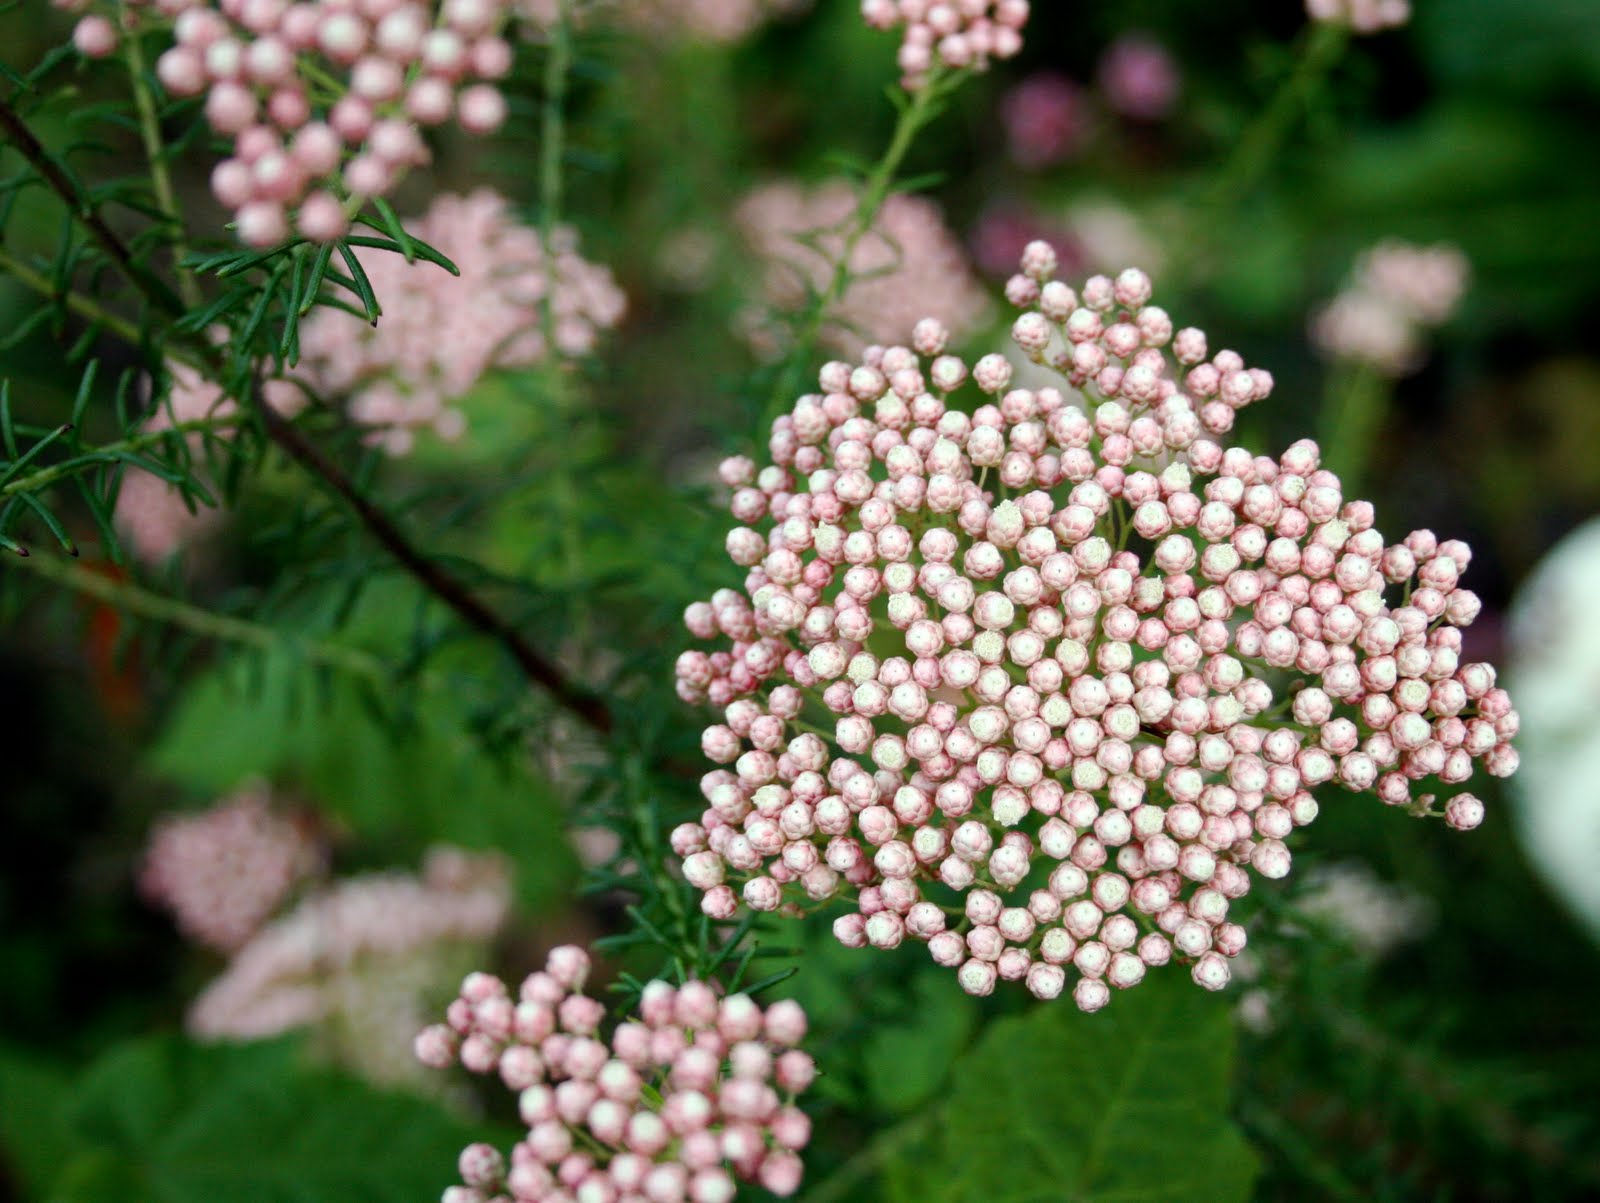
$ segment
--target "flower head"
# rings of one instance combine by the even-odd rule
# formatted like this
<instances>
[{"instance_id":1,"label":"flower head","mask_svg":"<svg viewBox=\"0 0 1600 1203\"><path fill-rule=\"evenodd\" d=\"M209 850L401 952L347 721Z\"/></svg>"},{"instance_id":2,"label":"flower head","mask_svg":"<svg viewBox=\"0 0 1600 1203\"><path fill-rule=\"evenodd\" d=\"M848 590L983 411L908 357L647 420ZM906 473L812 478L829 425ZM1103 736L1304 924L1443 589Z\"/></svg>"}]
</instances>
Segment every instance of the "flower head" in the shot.
<instances>
[{"instance_id":1,"label":"flower head","mask_svg":"<svg viewBox=\"0 0 1600 1203\"><path fill-rule=\"evenodd\" d=\"M457 1060L476 1074L496 1073L519 1097L520 1114L529 1129L507 1162L491 1145L470 1145L460 1159L463 1186L462 1203L498 1193L520 1201L643 1198L729 1203L738 1180L756 1182L779 1197L794 1194L803 1174L798 1152L809 1142L810 1121L793 1103L815 1077L811 1058L794 1047L805 1036L806 1018L798 1004L784 1000L764 1009L744 994L722 997L705 982L650 982L641 993L638 1014L605 1031L606 1007L583 992L590 961L582 949L567 945L551 951L544 970L525 978L515 998L500 979L479 972L468 976L444 1023L421 1031L415 1049L422 1063L442 1070Z\"/></svg>"},{"instance_id":2,"label":"flower head","mask_svg":"<svg viewBox=\"0 0 1600 1203\"><path fill-rule=\"evenodd\" d=\"M167 816L153 830L140 877L140 889L150 901L170 911L185 935L198 943L229 953L249 941L301 880L313 874L323 863L323 850L297 823L272 811L270 790L256 783L200 814Z\"/></svg>"},{"instance_id":3,"label":"flower head","mask_svg":"<svg viewBox=\"0 0 1600 1203\"><path fill-rule=\"evenodd\" d=\"M1141 121L1160 121L1169 115L1178 97L1181 81L1177 66L1168 50L1154 39L1139 35L1129 35L1119 39L1108 48L1098 64L1098 75L1101 89L1110 108L1126 117Z\"/></svg>"},{"instance_id":4,"label":"flower head","mask_svg":"<svg viewBox=\"0 0 1600 1203\"><path fill-rule=\"evenodd\" d=\"M1401 376L1416 370L1426 356L1425 332L1446 322L1459 304L1471 271L1465 256L1457 248L1443 244L1425 248L1390 239L1369 249L1359 257L1350 284L1312 319L1311 339L1326 357L1365 363L1384 375Z\"/></svg>"},{"instance_id":5,"label":"flower head","mask_svg":"<svg viewBox=\"0 0 1600 1203\"><path fill-rule=\"evenodd\" d=\"M881 30L904 28L903 39L897 58L907 90L921 88L936 65L947 69L985 68L990 60L1013 58L1022 48L1022 30L1029 18L1030 0L947 0L931 4L924 0L861 0L862 15L867 24Z\"/></svg>"},{"instance_id":6,"label":"flower head","mask_svg":"<svg viewBox=\"0 0 1600 1203\"><path fill-rule=\"evenodd\" d=\"M726 547L746 578L686 612L688 630L715 648L684 652L677 664L679 694L722 712L704 734L706 811L673 832L672 844L712 918L846 901L834 933L852 947L919 940L975 994L1014 978L1045 998L1072 988L1077 1005L1091 1011L1171 958L1186 962L1199 985L1220 989L1246 935L1227 915L1257 873L1277 879L1290 870L1289 837L1318 813L1312 790L1329 783L1467 827L1482 811L1469 794L1441 807L1434 792L1467 782L1478 762L1498 776L1514 770L1517 718L1490 665L1461 662L1461 633L1480 605L1460 583L1471 551L1421 530L1393 544L1376 529L1371 505L1347 498L1306 440L1273 459L1221 444L1239 409L1271 394L1272 378L1153 305L1151 280L1135 268L1073 288L1056 279L1053 249L1034 243L1006 292L1022 310L1012 334L1023 355L1058 372L1063 388L1013 389L1011 362L993 353L971 363L948 352L940 323L919 322L908 345L868 348L860 363L826 365L818 389L774 423L766 467L738 457L722 467L737 521Z\"/></svg>"},{"instance_id":7,"label":"flower head","mask_svg":"<svg viewBox=\"0 0 1600 1203\"><path fill-rule=\"evenodd\" d=\"M1084 89L1069 78L1055 73L1038 73L1027 78L1006 93L1001 103L1001 115L1011 156L1020 166L1032 169L1047 167L1064 161L1083 149L1092 128L1092 118Z\"/></svg>"},{"instance_id":8,"label":"flower head","mask_svg":"<svg viewBox=\"0 0 1600 1203\"><path fill-rule=\"evenodd\" d=\"M255 1039L303 1027L335 1031L335 1051L378 1078L395 1078L410 1069L410 1059L399 1055L422 1020L423 1000L442 972L450 972L462 953L475 958L503 923L510 904L509 882L500 858L474 856L449 847L432 850L420 877L399 873L370 874L344 879L304 899L291 912L267 925L237 952L226 971L203 990L188 1012L188 1028L197 1036L212 1039Z\"/></svg>"},{"instance_id":9,"label":"flower head","mask_svg":"<svg viewBox=\"0 0 1600 1203\"><path fill-rule=\"evenodd\" d=\"M495 83L512 68L513 49L499 36L511 10L509 0L406 0L369 4L337 0L223 0L217 6L200 0L159 0L129 5L131 21L170 20L175 43L156 63L156 75L170 95L204 98L204 114L213 131L234 139L234 151L211 174L215 197L234 212L238 236L250 246L272 246L296 233L312 242L334 242L346 233L350 216L368 199L388 195L408 170L429 161L421 130L453 121L469 133L487 133L500 126L506 105ZM86 54L109 53L103 16L85 16L76 39Z\"/></svg>"}]
</instances>

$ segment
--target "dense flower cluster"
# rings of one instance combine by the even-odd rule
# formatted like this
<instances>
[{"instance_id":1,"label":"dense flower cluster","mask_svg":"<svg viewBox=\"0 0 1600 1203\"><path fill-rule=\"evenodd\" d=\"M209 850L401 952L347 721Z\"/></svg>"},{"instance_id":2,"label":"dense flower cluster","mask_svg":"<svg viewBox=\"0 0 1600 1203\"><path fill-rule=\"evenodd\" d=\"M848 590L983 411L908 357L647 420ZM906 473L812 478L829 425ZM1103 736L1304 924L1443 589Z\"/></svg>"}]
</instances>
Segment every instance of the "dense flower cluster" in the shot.
<instances>
[{"instance_id":1,"label":"dense flower cluster","mask_svg":"<svg viewBox=\"0 0 1600 1203\"><path fill-rule=\"evenodd\" d=\"M948 231L938 204L926 198L901 194L886 199L870 231L856 243L848 260L850 283L840 303L832 308L824 338L838 350L852 354L868 343L895 338L920 317L932 315L957 332L973 331L991 315L989 299L969 270L959 241ZM846 232L861 201L854 185L835 179L810 188L788 181L773 182L750 193L739 205L734 218L749 245L766 264L762 288L770 307L784 312L801 308L814 293L826 291L843 250ZM758 347L773 341L771 326L752 321L749 334Z\"/></svg>"},{"instance_id":2,"label":"dense flower cluster","mask_svg":"<svg viewBox=\"0 0 1600 1203\"><path fill-rule=\"evenodd\" d=\"M251 939L293 889L323 864L323 848L299 824L272 811L270 790L256 783L201 814L167 816L154 826L141 871L140 888L147 899L172 913L181 931L192 941L230 953Z\"/></svg>"},{"instance_id":3,"label":"dense flower cluster","mask_svg":"<svg viewBox=\"0 0 1600 1203\"><path fill-rule=\"evenodd\" d=\"M953 69L972 67L983 69L990 60L1014 57L1022 47L1022 33L1030 13L1029 0L861 0L862 15L867 24L882 31L904 26L903 40L897 56L906 89L920 87L936 64Z\"/></svg>"},{"instance_id":4,"label":"dense flower cluster","mask_svg":"<svg viewBox=\"0 0 1600 1203\"><path fill-rule=\"evenodd\" d=\"M430 853L421 878L401 873L368 874L341 880L301 901L291 912L267 925L236 954L225 972L201 993L187 1015L190 1031L205 1038L254 1039L301 1027L327 1028L340 1043L332 1052L379 1077L395 1077L410 1059L397 1057L423 1019L423 997L461 958L475 959L503 923L511 902L508 879L500 859L440 847Z\"/></svg>"},{"instance_id":5,"label":"dense flower cluster","mask_svg":"<svg viewBox=\"0 0 1600 1203\"><path fill-rule=\"evenodd\" d=\"M710 985L694 980L677 987L655 980L642 990L638 1018L619 1023L608 1038L600 1033L607 1009L582 991L591 966L584 950L564 945L550 952L545 970L526 977L515 998L500 979L477 972L466 979L443 1024L424 1029L415 1040L421 1062L442 1070L458 1060L476 1074L496 1073L519 1097L520 1113L530 1131L512 1151L510 1166L492 1145L469 1145L459 1161L464 1184L446 1191L444 1203L483 1203L487 1200L682 1203L730 1203L739 1179L757 1183L780 1197L795 1193L803 1176L799 1151L809 1142L810 1121L793 1103L815 1077L812 1059L794 1047L806 1034L806 1017L797 1003L783 1000L764 1010L746 995L719 996Z\"/></svg>"},{"instance_id":6,"label":"dense flower cluster","mask_svg":"<svg viewBox=\"0 0 1600 1203\"><path fill-rule=\"evenodd\" d=\"M889 948L912 936L976 994L1017 978L1041 998L1059 996L1075 968L1077 1005L1092 1010L1169 958L1188 962L1201 986L1221 988L1246 935L1227 915L1257 873L1279 879L1291 866L1286 839L1318 813L1311 790L1332 783L1469 829L1482 821L1482 804L1464 792L1440 806L1430 783L1463 784L1479 761L1497 776L1514 770L1517 718L1490 665L1461 662L1461 634L1480 604L1460 583L1470 550L1421 530L1391 544L1376 530L1371 504L1346 499L1308 441L1273 459L1221 445L1238 409L1268 396L1272 378L1191 328L1176 329L1140 270L1090 279L1080 292L1055 279L1055 252L1034 243L1006 292L1025 311L1012 329L1019 350L1083 394L1010 388L1013 367L999 354L969 364L949 353L938 322L918 323L909 346L870 347L859 365L827 364L819 388L774 423L766 468L740 457L723 464L737 521L726 547L747 578L685 614L694 637L725 640L722 650L684 652L677 665L679 695L720 708L724 718L705 732L707 810L670 837L710 916L796 908L840 897L854 905L834 926L843 943ZM968 413L955 400L969 380L986 396Z\"/></svg>"},{"instance_id":7,"label":"dense flower cluster","mask_svg":"<svg viewBox=\"0 0 1600 1203\"><path fill-rule=\"evenodd\" d=\"M506 105L494 83L512 67L512 47L498 35L509 14L509 0L388 0L359 4L346 0L159 0L132 8L172 19L175 44L157 61L156 74L169 94L185 97L205 95L204 115L214 131L234 138L234 155L216 166L211 183L216 199L234 211L239 238L253 246L271 246L295 232L316 242L331 242L345 233L349 215L367 198L386 196L408 170L429 159L419 128L455 120L470 133L487 133L500 126ZM116 46L116 28L107 17L91 13L79 25L74 40L86 55L107 54ZM96 0L56 0L74 12L88 8Z\"/></svg>"},{"instance_id":8,"label":"dense flower cluster","mask_svg":"<svg viewBox=\"0 0 1600 1203\"><path fill-rule=\"evenodd\" d=\"M418 428L430 428L443 438L458 437L465 421L454 405L490 370L538 364L550 355L543 318L547 296L552 310L556 355L566 358L589 354L600 331L618 324L626 303L609 270L581 258L575 230L558 227L548 258L538 232L515 221L504 198L484 188L466 196L443 194L407 229L457 264L459 277L422 259L412 264L394 253L361 249L356 252L385 310L375 326L346 311L321 307L301 327L301 376L316 394L346 398L351 419L373 431L373 439L397 455L410 449Z\"/></svg>"},{"instance_id":9,"label":"dense flower cluster","mask_svg":"<svg viewBox=\"0 0 1600 1203\"><path fill-rule=\"evenodd\" d=\"M1385 375L1400 376L1415 370L1425 357L1424 331L1442 324L1455 312L1471 272L1466 258L1457 248L1446 245L1419 247L1390 239L1367 250L1358 260L1350 285L1314 317L1311 328L1312 340L1326 357L1363 363Z\"/></svg>"},{"instance_id":10,"label":"dense flower cluster","mask_svg":"<svg viewBox=\"0 0 1600 1203\"><path fill-rule=\"evenodd\" d=\"M1312 20L1347 25L1358 34L1372 34L1408 23L1412 14L1409 0L1304 0L1307 13Z\"/></svg>"}]
</instances>

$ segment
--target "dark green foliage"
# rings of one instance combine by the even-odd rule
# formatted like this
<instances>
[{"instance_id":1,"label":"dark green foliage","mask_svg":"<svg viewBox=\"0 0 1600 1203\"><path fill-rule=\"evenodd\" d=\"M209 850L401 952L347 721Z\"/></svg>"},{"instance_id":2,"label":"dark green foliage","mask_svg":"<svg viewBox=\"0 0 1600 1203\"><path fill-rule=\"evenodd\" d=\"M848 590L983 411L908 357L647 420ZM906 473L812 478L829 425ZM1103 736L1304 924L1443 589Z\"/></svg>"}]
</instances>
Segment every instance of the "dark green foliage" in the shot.
<instances>
[{"instance_id":1,"label":"dark green foliage","mask_svg":"<svg viewBox=\"0 0 1600 1203\"><path fill-rule=\"evenodd\" d=\"M41 1067L10 1051L0 1054L0 1125L8 1164L40 1203L101 1203L133 1199L161 1203L286 1203L333 1198L358 1203L398 1203L435 1196L453 1181L455 1156L466 1143L499 1135L461 1122L432 1101L378 1089L346 1076L309 1065L292 1042L199 1046L174 1037L153 1037L111 1049L75 1077Z\"/></svg>"}]
</instances>

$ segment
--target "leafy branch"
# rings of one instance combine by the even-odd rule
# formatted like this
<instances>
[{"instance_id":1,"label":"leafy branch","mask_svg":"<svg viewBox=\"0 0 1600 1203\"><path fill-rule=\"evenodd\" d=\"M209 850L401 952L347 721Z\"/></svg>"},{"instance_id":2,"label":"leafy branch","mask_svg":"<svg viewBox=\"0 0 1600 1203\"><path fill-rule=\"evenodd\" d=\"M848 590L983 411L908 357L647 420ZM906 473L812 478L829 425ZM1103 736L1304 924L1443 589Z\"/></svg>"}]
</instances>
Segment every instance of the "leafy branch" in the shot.
<instances>
[{"instance_id":1,"label":"leafy branch","mask_svg":"<svg viewBox=\"0 0 1600 1203\"><path fill-rule=\"evenodd\" d=\"M527 677L597 732L607 735L616 727L608 702L571 682L556 664L544 656L488 604L440 564L420 551L385 512L365 497L348 475L291 423L260 400L258 382L251 383L252 407L269 439L348 506L367 531L427 591L439 599L467 625L499 643ZM184 304L165 284L138 263L128 247L102 219L96 207L36 137L9 100L0 100L0 127L42 180L61 198L92 239L154 307L180 323L190 316ZM177 331L188 358L212 380L225 386L229 375L223 354L198 332Z\"/></svg>"}]
</instances>

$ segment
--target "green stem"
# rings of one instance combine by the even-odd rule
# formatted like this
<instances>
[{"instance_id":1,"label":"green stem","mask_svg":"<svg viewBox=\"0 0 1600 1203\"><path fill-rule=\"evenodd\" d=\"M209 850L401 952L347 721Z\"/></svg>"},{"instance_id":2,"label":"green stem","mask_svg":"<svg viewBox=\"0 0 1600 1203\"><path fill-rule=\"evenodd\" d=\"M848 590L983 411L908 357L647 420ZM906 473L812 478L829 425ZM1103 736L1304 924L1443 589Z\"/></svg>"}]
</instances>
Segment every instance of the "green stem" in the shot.
<instances>
[{"instance_id":1,"label":"green stem","mask_svg":"<svg viewBox=\"0 0 1600 1203\"><path fill-rule=\"evenodd\" d=\"M114 462L123 455L162 443L176 435L234 429L245 421L241 415L234 413L183 422L89 449L66 461L45 467L0 487L0 498L17 493L36 493L61 479L77 475L84 469L98 464Z\"/></svg>"},{"instance_id":2,"label":"green stem","mask_svg":"<svg viewBox=\"0 0 1600 1203\"><path fill-rule=\"evenodd\" d=\"M0 271L11 275L20 283L50 300L63 302L69 310L88 321L102 325L123 341L137 347L142 343L140 329L131 322L108 311L96 301L70 290L63 294L49 278L0 249Z\"/></svg>"},{"instance_id":3,"label":"green stem","mask_svg":"<svg viewBox=\"0 0 1600 1203\"><path fill-rule=\"evenodd\" d=\"M769 423L792 401L827 317L844 295L852 280L851 260L859 243L872 229L915 138L938 114L940 103L964 77L961 73L945 74L935 71L902 108L888 146L869 174L858 205L847 229L827 287L811 306L799 327L785 368L768 403L763 423Z\"/></svg>"},{"instance_id":4,"label":"green stem","mask_svg":"<svg viewBox=\"0 0 1600 1203\"><path fill-rule=\"evenodd\" d=\"M568 22L568 0L556 0L556 20L551 24L543 77L544 100L541 119L539 232L544 254L546 288L541 304L547 359L553 362L556 344L554 240L563 202L563 168L565 136L564 111L571 61L570 32Z\"/></svg>"},{"instance_id":5,"label":"green stem","mask_svg":"<svg viewBox=\"0 0 1600 1203\"><path fill-rule=\"evenodd\" d=\"M357 648L326 642L297 639L274 627L224 615L148 590L132 582L118 580L92 568L53 556L37 555L6 560L7 566L24 568L45 579L123 611L166 624L181 627L208 638L261 650L288 649L313 664L331 668L384 685L391 681L391 674L380 658Z\"/></svg>"},{"instance_id":6,"label":"green stem","mask_svg":"<svg viewBox=\"0 0 1600 1203\"><path fill-rule=\"evenodd\" d=\"M183 266L188 256L182 216L172 184L153 95L150 89L142 41L136 30L124 37L125 57L138 116L140 129L158 208L170 222L174 231L172 247L179 293L185 305L192 309L200 306L202 299L198 283L192 272ZM126 0L122 7L125 16L129 15Z\"/></svg>"},{"instance_id":7,"label":"green stem","mask_svg":"<svg viewBox=\"0 0 1600 1203\"><path fill-rule=\"evenodd\" d=\"M1202 200L1201 211L1207 214L1235 206L1249 194L1277 157L1294 126L1325 79L1341 59L1349 43L1350 30L1340 23L1314 22L1297 65L1285 78L1265 108L1247 125L1213 185Z\"/></svg>"},{"instance_id":8,"label":"green stem","mask_svg":"<svg viewBox=\"0 0 1600 1203\"><path fill-rule=\"evenodd\" d=\"M1315 22L1303 40L1296 66L1284 77L1267 103L1248 123L1210 183L1201 189L1192 207L1186 233L1174 238L1169 272L1180 276L1205 267L1208 258L1215 249L1219 230L1232 228L1225 219L1251 194L1278 159L1293 129L1345 52L1350 38L1350 29L1337 23Z\"/></svg>"},{"instance_id":9,"label":"green stem","mask_svg":"<svg viewBox=\"0 0 1600 1203\"><path fill-rule=\"evenodd\" d=\"M555 20L551 23L543 76L544 100L541 117L539 234L542 246L545 286L540 309L545 345L546 378L554 407L564 421L571 421L570 390L558 354L555 300L559 284L556 266L556 229L560 221L564 199L565 112L572 58L568 0L556 0ZM554 472L553 489L569 622L573 625L575 643L582 648L589 639L590 608L578 602L583 562L581 531L577 518L578 499L569 461L563 456Z\"/></svg>"},{"instance_id":10,"label":"green stem","mask_svg":"<svg viewBox=\"0 0 1600 1203\"><path fill-rule=\"evenodd\" d=\"M1356 495L1362 486L1379 427L1388 406L1389 382L1369 365L1351 364L1336 371L1330 379L1319 430L1323 465L1340 477L1347 495Z\"/></svg>"}]
</instances>

